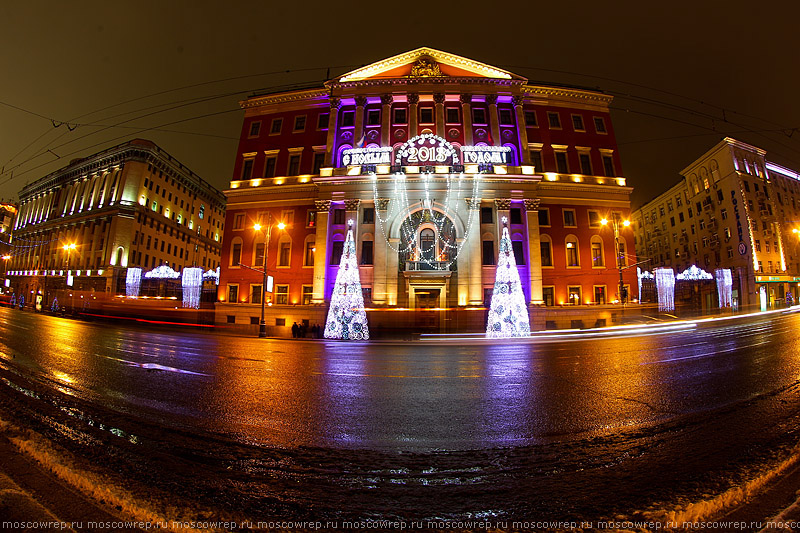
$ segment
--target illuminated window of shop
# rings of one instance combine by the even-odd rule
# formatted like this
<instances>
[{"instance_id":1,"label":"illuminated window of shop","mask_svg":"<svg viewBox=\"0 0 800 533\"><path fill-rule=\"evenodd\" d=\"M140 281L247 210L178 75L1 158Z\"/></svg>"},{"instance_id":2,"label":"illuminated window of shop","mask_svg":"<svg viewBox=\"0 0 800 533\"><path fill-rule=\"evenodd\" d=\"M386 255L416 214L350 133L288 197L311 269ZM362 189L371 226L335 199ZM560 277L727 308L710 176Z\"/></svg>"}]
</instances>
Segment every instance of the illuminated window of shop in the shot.
<instances>
[{"instance_id":1,"label":"illuminated window of shop","mask_svg":"<svg viewBox=\"0 0 800 533\"><path fill-rule=\"evenodd\" d=\"M545 306L553 306L555 301L554 296L555 288L552 286L546 286L542 288L542 296Z\"/></svg>"},{"instance_id":2,"label":"illuminated window of shop","mask_svg":"<svg viewBox=\"0 0 800 533\"><path fill-rule=\"evenodd\" d=\"M302 305L310 305L312 301L313 295L313 285L302 285Z\"/></svg>"},{"instance_id":3,"label":"illuminated window of shop","mask_svg":"<svg viewBox=\"0 0 800 533\"><path fill-rule=\"evenodd\" d=\"M581 298L581 286L568 286L568 301L569 305L579 305L582 303Z\"/></svg>"}]
</instances>

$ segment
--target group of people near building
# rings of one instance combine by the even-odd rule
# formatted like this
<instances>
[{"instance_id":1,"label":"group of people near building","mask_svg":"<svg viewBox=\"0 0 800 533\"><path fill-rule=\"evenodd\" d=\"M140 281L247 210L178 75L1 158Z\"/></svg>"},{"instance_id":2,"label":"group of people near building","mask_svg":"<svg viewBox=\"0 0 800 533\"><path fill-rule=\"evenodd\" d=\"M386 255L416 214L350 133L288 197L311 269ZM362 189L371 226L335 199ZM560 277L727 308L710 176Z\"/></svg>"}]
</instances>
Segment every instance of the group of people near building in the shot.
<instances>
[{"instance_id":1,"label":"group of people near building","mask_svg":"<svg viewBox=\"0 0 800 533\"><path fill-rule=\"evenodd\" d=\"M291 329L293 338L309 338L318 339L322 338L323 328L318 324L314 324L309 327L307 324L294 322Z\"/></svg>"}]
</instances>

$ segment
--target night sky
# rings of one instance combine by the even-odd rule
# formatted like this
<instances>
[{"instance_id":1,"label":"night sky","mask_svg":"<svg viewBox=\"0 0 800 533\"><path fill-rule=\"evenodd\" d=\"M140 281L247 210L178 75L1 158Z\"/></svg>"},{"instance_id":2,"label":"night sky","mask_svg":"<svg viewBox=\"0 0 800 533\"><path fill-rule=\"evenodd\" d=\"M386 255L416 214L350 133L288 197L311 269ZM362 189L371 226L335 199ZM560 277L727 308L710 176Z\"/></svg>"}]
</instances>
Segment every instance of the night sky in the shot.
<instances>
[{"instance_id":1,"label":"night sky","mask_svg":"<svg viewBox=\"0 0 800 533\"><path fill-rule=\"evenodd\" d=\"M759 3L735 1L651 2L425 2L298 2L94 2L3 2L0 6L0 167L0 197L13 200L22 187L78 158L136 137L149 138L217 188L228 188L242 119L238 101L251 94L318 81L420 46L430 46L510 70L535 82L563 83L602 90L615 96L611 111L625 175L633 188L634 208L680 180L678 172L727 134L767 150L769 160L800 170L800 129L800 108L795 97L800 86L796 22L800 17L800 3L793 1Z\"/></svg>"}]
</instances>

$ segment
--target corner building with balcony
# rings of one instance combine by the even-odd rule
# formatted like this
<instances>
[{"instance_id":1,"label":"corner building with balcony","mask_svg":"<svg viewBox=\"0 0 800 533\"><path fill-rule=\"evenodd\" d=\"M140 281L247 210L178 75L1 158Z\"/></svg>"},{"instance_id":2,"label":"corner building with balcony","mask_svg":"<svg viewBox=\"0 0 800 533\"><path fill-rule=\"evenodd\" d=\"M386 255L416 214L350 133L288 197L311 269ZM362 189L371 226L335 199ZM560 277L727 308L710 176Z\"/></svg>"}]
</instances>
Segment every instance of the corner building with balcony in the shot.
<instances>
[{"instance_id":1,"label":"corner building with balcony","mask_svg":"<svg viewBox=\"0 0 800 533\"><path fill-rule=\"evenodd\" d=\"M610 96L593 90L531 84L524 77L472 60L429 48L421 48L365 66L315 88L255 96L241 103L245 117L228 197L216 321L256 328L263 293L269 303L266 322L272 335L285 335L293 323L324 324L350 220L354 232L361 279L371 332L396 328L413 331L481 331L495 279L495 268L504 219L508 226L524 295L529 304L533 328L610 325L619 310L620 271L626 290L636 285L632 234L627 227L620 227L618 256L614 229L600 224L602 219L621 221L628 218L630 192L623 176L609 113ZM270 292L262 292L264 256L268 275L275 280ZM253 230L255 224L272 226L268 247L264 233ZM278 220L288 225L283 231L274 227Z\"/></svg>"},{"instance_id":2,"label":"corner building with balcony","mask_svg":"<svg viewBox=\"0 0 800 533\"><path fill-rule=\"evenodd\" d=\"M8 267L12 287L39 310L52 307L54 298L63 306L79 309L78 305L100 311L126 294L125 282L128 267L136 267L148 271L164 265L177 272L190 265L212 269L218 268L226 200L222 194L151 141L135 139L78 160L26 186L19 194L19 209L14 227L10 261ZM127 307L141 307L145 301L126 302ZM175 308L165 301L161 307Z\"/></svg>"}]
</instances>

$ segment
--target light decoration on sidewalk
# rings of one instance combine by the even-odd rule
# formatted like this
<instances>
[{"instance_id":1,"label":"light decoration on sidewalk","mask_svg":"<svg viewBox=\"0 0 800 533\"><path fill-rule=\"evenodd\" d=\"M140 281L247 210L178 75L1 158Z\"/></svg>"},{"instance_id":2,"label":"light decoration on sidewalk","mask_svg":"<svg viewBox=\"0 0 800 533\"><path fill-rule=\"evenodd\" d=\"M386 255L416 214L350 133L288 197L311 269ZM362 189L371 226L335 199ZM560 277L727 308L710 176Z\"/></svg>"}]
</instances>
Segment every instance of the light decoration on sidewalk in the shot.
<instances>
[{"instance_id":1,"label":"light decoration on sidewalk","mask_svg":"<svg viewBox=\"0 0 800 533\"><path fill-rule=\"evenodd\" d=\"M177 272L165 264L163 264L148 272L143 275L147 278L164 279L176 279L181 277L181 274Z\"/></svg>"},{"instance_id":2,"label":"light decoration on sidewalk","mask_svg":"<svg viewBox=\"0 0 800 533\"><path fill-rule=\"evenodd\" d=\"M199 309L200 305L200 299L203 281L203 269L199 267L189 267L182 270L182 285L183 307Z\"/></svg>"},{"instance_id":3,"label":"light decoration on sidewalk","mask_svg":"<svg viewBox=\"0 0 800 533\"><path fill-rule=\"evenodd\" d=\"M674 271L670 268L658 268L654 270L659 304L659 311L674 311L674 296L675 278Z\"/></svg>"},{"instance_id":4,"label":"light decoration on sidewalk","mask_svg":"<svg viewBox=\"0 0 800 533\"><path fill-rule=\"evenodd\" d=\"M496 275L487 322L486 338L499 338L528 337L530 333L530 328L528 311L520 281L507 224L507 218L503 216L502 221L504 225L500 245Z\"/></svg>"},{"instance_id":5,"label":"light decoration on sidewalk","mask_svg":"<svg viewBox=\"0 0 800 533\"><path fill-rule=\"evenodd\" d=\"M642 279L649 279L654 280L654 275L650 272L646 271L642 271L640 267L637 267L638 288L639 296L639 302L643 301L642 300Z\"/></svg>"},{"instance_id":6,"label":"light decoration on sidewalk","mask_svg":"<svg viewBox=\"0 0 800 533\"><path fill-rule=\"evenodd\" d=\"M212 279L215 281L216 285L219 285L219 281L220 267L218 267L214 270L210 269L203 274L203 280Z\"/></svg>"},{"instance_id":7,"label":"light decoration on sidewalk","mask_svg":"<svg viewBox=\"0 0 800 533\"><path fill-rule=\"evenodd\" d=\"M713 275L699 268L695 265L691 265L691 266L676 276L676 280L683 281L691 281L710 280L715 279Z\"/></svg>"},{"instance_id":8,"label":"light decoration on sidewalk","mask_svg":"<svg viewBox=\"0 0 800 533\"><path fill-rule=\"evenodd\" d=\"M137 298L140 290L142 268L132 267L127 269L126 278L126 296L130 298Z\"/></svg>"},{"instance_id":9,"label":"light decoration on sidewalk","mask_svg":"<svg viewBox=\"0 0 800 533\"><path fill-rule=\"evenodd\" d=\"M348 230L332 295L324 333L324 337L329 339L352 340L369 340L369 332L364 304L352 227L354 221L350 220Z\"/></svg>"},{"instance_id":10,"label":"light decoration on sidewalk","mask_svg":"<svg viewBox=\"0 0 800 533\"><path fill-rule=\"evenodd\" d=\"M715 272L717 286L719 299L719 308L732 307L732 277L730 269L717 269Z\"/></svg>"}]
</instances>

